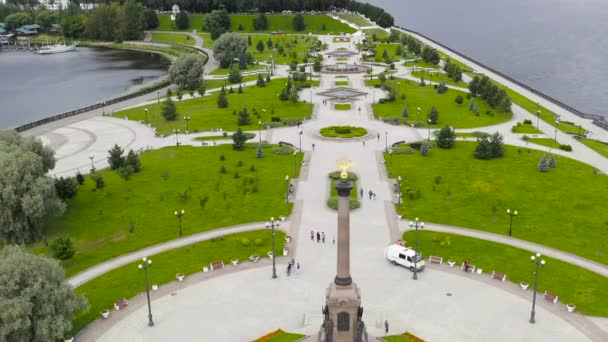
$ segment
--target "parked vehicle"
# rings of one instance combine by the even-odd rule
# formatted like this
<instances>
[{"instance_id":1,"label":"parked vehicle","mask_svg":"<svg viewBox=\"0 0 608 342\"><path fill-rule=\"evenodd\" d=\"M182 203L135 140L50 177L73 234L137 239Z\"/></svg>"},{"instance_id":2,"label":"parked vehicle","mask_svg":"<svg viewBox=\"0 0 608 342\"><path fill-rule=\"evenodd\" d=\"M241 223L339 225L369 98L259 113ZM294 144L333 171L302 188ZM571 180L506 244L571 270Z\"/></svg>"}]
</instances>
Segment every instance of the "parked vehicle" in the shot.
<instances>
[{"instance_id":1,"label":"parked vehicle","mask_svg":"<svg viewBox=\"0 0 608 342\"><path fill-rule=\"evenodd\" d=\"M411 271L413 271L415 266L419 272L425 268L425 263L420 254L416 255L415 250L401 245L395 244L391 244L384 249L384 254L385 258L395 265L399 265L403 266L407 268Z\"/></svg>"}]
</instances>

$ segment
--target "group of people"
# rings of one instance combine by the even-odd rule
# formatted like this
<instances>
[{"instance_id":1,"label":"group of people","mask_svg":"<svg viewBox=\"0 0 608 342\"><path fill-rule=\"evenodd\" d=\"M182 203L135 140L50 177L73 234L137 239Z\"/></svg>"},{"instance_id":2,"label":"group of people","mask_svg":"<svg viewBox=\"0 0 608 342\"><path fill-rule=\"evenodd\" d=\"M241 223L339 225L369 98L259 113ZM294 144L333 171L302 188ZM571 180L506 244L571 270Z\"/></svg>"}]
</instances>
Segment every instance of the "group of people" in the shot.
<instances>
[{"instance_id":1,"label":"group of people","mask_svg":"<svg viewBox=\"0 0 608 342\"><path fill-rule=\"evenodd\" d=\"M295 259L291 258L293 259L288 263L287 270L286 269L287 276L290 276L291 270L295 268L296 269L299 271L300 269L300 265L298 261L296 264Z\"/></svg>"},{"instance_id":2,"label":"group of people","mask_svg":"<svg viewBox=\"0 0 608 342\"><path fill-rule=\"evenodd\" d=\"M324 232L317 231L311 230L310 233L310 237L311 241L315 241L315 237L318 243L325 243L326 239L326 236ZM335 244L335 237L333 237L332 243Z\"/></svg>"},{"instance_id":3,"label":"group of people","mask_svg":"<svg viewBox=\"0 0 608 342\"><path fill-rule=\"evenodd\" d=\"M371 190L369 190L368 193L369 199L376 199L376 193ZM361 188L360 191L360 198L363 198L364 194L365 193L363 188Z\"/></svg>"}]
</instances>

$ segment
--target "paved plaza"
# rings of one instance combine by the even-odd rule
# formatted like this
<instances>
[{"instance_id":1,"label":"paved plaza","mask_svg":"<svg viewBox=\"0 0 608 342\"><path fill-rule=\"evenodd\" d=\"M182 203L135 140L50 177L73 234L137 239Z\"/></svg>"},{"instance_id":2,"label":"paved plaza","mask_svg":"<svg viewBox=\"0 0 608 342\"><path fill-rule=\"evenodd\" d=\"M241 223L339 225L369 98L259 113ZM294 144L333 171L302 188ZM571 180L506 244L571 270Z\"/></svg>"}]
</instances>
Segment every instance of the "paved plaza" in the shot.
<instances>
[{"instance_id":1,"label":"paved plaza","mask_svg":"<svg viewBox=\"0 0 608 342\"><path fill-rule=\"evenodd\" d=\"M444 266L431 266L414 282L409 271L392 265L383 257L383 248L400 236L401 230L394 213L391 184L384 171L382 152L395 141L411 142L426 138L428 130L388 125L372 118L371 105L385 94L380 90L364 86L364 74L348 75L349 87L367 93L353 102L350 110L335 111L330 100L326 105L319 93L334 88L335 75L322 74L320 87L303 90L299 98L315 104L313 118L299 127L274 129L263 133L262 138L273 143L287 141L307 152L301 178L296 182L295 209L287 224L281 227L294 237L291 257L301 264L301 269L288 277L285 273L286 258L279 259L279 279L271 280L271 266L228 269L220 276L203 279L166 294L153 294L154 328L147 327L147 306L131 304L125 312L112 313L118 317L112 326L93 323L78 337L78 341L248 341L279 328L289 331L315 335L322 322L321 306L325 303L325 291L336 272L336 245L332 244L337 228L337 214L325 206L329 190L328 173L337 170L336 161L344 156L353 161L352 171L359 176L358 188L377 193L376 199L363 198L361 208L351 212L351 268L353 279L361 289L364 312L363 318L371 335L384 336L383 321L389 320L391 333L411 332L429 341L579 341L608 339L605 321L592 321L579 314L567 314L563 306L541 302L537 308L537 325L528 324L532 291L522 291L513 283L490 280L488 275L469 275ZM108 117L93 117L42 133L40 137L57 151L56 175L72 175L78 170L85 173L91 166L91 154L96 168L107 166L106 153L115 143L126 149L143 150L175 145L175 137L156 137L152 129L140 123ZM331 125L362 126L370 132L366 137L345 141L323 138L317 133L321 128ZM576 154L566 154L608 173L608 160L569 137L563 137L563 141L575 146ZM500 131L505 137L505 143L526 146L509 131L515 122L536 117L514 105L512 120L504 124L476 129L489 132ZM351 43L334 43L330 37L322 37L332 51L342 47L355 51L354 44L361 38L356 36ZM310 229L326 232L326 243L310 242ZM181 144L201 145L192 139L205 133L182 136ZM399 65L397 76L409 77L410 69ZM553 127L541 122L540 129L550 136ZM277 75L287 77L287 67L277 69ZM360 55L347 58L349 63L359 63ZM87 281L81 277L76 283Z\"/></svg>"}]
</instances>

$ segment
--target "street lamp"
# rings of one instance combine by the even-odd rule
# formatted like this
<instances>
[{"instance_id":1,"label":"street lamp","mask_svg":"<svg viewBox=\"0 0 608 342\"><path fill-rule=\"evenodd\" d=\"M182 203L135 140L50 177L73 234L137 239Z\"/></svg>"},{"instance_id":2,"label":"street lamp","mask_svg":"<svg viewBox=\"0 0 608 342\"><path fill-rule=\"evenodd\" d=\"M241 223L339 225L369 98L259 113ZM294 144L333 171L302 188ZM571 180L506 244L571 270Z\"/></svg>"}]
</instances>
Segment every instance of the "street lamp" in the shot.
<instances>
[{"instance_id":1,"label":"street lamp","mask_svg":"<svg viewBox=\"0 0 608 342\"><path fill-rule=\"evenodd\" d=\"M147 272L148 268L152 266L152 261L150 260L145 257L142 258L143 264L138 264L138 269L140 270L144 270L146 282L146 292L147 296L148 312L149 310L148 317L149 319L148 326L153 326L154 324L152 317L151 308L150 296L149 287L148 273Z\"/></svg>"},{"instance_id":2,"label":"street lamp","mask_svg":"<svg viewBox=\"0 0 608 342\"><path fill-rule=\"evenodd\" d=\"M299 149L301 153L302 151L302 137L303 131L301 130L299 130Z\"/></svg>"},{"instance_id":3,"label":"street lamp","mask_svg":"<svg viewBox=\"0 0 608 342\"><path fill-rule=\"evenodd\" d=\"M531 261L535 263L536 264L535 279L533 293L533 300L531 313L531 317L529 321L529 323L535 323L535 307L538 282L539 266L544 266L545 264L545 260L540 259L541 255L540 253L536 253L536 255L531 256Z\"/></svg>"},{"instance_id":4,"label":"street lamp","mask_svg":"<svg viewBox=\"0 0 608 342\"><path fill-rule=\"evenodd\" d=\"M286 203L289 203L289 176L287 175L285 176L286 186L286 190L285 199Z\"/></svg>"},{"instance_id":5,"label":"street lamp","mask_svg":"<svg viewBox=\"0 0 608 342\"><path fill-rule=\"evenodd\" d=\"M431 131L431 123L432 123L431 119L428 119L428 140L430 143Z\"/></svg>"},{"instance_id":6,"label":"street lamp","mask_svg":"<svg viewBox=\"0 0 608 342\"><path fill-rule=\"evenodd\" d=\"M537 117L537 130L539 130L539 124L541 112L542 111L538 110L536 111Z\"/></svg>"},{"instance_id":7,"label":"street lamp","mask_svg":"<svg viewBox=\"0 0 608 342\"><path fill-rule=\"evenodd\" d=\"M293 178L296 178L296 163L297 155L297 151L294 150L293 157L294 157L293 160L294 169Z\"/></svg>"},{"instance_id":8,"label":"street lamp","mask_svg":"<svg viewBox=\"0 0 608 342\"><path fill-rule=\"evenodd\" d=\"M402 200L401 185L402 177L400 176L399 175L397 179L398 189L398 203L401 204L402 204Z\"/></svg>"},{"instance_id":9,"label":"street lamp","mask_svg":"<svg viewBox=\"0 0 608 342\"><path fill-rule=\"evenodd\" d=\"M181 238L182 234L182 217L185 213L186 212L182 209L181 211L176 211L174 212L175 216L178 218L179 230L179 235Z\"/></svg>"},{"instance_id":10,"label":"street lamp","mask_svg":"<svg viewBox=\"0 0 608 342\"><path fill-rule=\"evenodd\" d=\"M393 151L391 148L388 152L390 160L389 177L390 178L392 178L393 165L393 161L392 154L393 156Z\"/></svg>"},{"instance_id":11,"label":"street lamp","mask_svg":"<svg viewBox=\"0 0 608 342\"><path fill-rule=\"evenodd\" d=\"M415 253L414 260L414 264L413 279L415 280L419 279L417 277L417 265L419 252L418 251L418 228L423 229L424 227L424 222L419 222L419 219L416 217L414 222L410 221L409 226L416 229Z\"/></svg>"},{"instance_id":12,"label":"street lamp","mask_svg":"<svg viewBox=\"0 0 608 342\"><path fill-rule=\"evenodd\" d=\"M192 118L189 116L184 116L184 120L186 121L186 134L189 134L189 120Z\"/></svg>"},{"instance_id":13,"label":"street lamp","mask_svg":"<svg viewBox=\"0 0 608 342\"><path fill-rule=\"evenodd\" d=\"M273 269L273 273L272 278L275 279L277 278L276 272L275 259L276 254L275 253L275 227L279 227L279 222L275 221L274 217L271 217L271 221L270 222L266 222L266 229L271 228L272 230L272 253Z\"/></svg>"},{"instance_id":14,"label":"street lamp","mask_svg":"<svg viewBox=\"0 0 608 342\"><path fill-rule=\"evenodd\" d=\"M262 123L261 119L258 123L259 129L259 145L261 145L261 131L262 127Z\"/></svg>"},{"instance_id":15,"label":"street lamp","mask_svg":"<svg viewBox=\"0 0 608 342\"><path fill-rule=\"evenodd\" d=\"M149 123L148 119L148 115L149 111L147 108L144 109L145 113L145 123L147 124Z\"/></svg>"},{"instance_id":16,"label":"street lamp","mask_svg":"<svg viewBox=\"0 0 608 342\"><path fill-rule=\"evenodd\" d=\"M421 109L420 107L417 107L417 121L420 121L420 117Z\"/></svg>"},{"instance_id":17,"label":"street lamp","mask_svg":"<svg viewBox=\"0 0 608 342\"><path fill-rule=\"evenodd\" d=\"M105 116L105 101L102 101L102 116Z\"/></svg>"},{"instance_id":18,"label":"street lamp","mask_svg":"<svg viewBox=\"0 0 608 342\"><path fill-rule=\"evenodd\" d=\"M179 141L179 137L178 135L180 131L179 129L173 129L174 134L175 132L176 142L176 146L179 146L180 145Z\"/></svg>"},{"instance_id":19,"label":"street lamp","mask_svg":"<svg viewBox=\"0 0 608 342\"><path fill-rule=\"evenodd\" d=\"M510 209L507 209L507 213L510 217L510 221L509 236L512 236L512 226L513 218L515 215L516 217L518 213L517 210L516 210L512 212L511 213Z\"/></svg>"},{"instance_id":20,"label":"street lamp","mask_svg":"<svg viewBox=\"0 0 608 342\"><path fill-rule=\"evenodd\" d=\"M94 160L94 155L90 154L88 158L90 159L91 163L91 173L94 173L95 172L95 168L93 158Z\"/></svg>"}]
</instances>

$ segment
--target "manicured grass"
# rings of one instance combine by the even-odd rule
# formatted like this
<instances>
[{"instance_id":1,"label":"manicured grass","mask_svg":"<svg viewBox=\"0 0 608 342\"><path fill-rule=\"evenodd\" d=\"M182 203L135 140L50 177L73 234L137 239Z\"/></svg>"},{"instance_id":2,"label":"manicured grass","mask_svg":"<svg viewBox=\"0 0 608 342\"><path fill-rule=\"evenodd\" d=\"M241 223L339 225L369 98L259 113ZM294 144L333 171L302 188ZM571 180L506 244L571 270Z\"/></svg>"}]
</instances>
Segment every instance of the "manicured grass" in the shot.
<instances>
[{"instance_id":1,"label":"manicured grass","mask_svg":"<svg viewBox=\"0 0 608 342\"><path fill-rule=\"evenodd\" d=\"M515 126L512 127L512 131L513 133L534 134L542 134L542 132L536 129L536 127L531 124L526 124L518 122Z\"/></svg>"},{"instance_id":2,"label":"manicured grass","mask_svg":"<svg viewBox=\"0 0 608 342\"><path fill-rule=\"evenodd\" d=\"M285 86L286 79L274 79L263 88L255 86L245 88L243 94L237 94L236 89L238 85L234 86L235 94L227 94L230 107L221 109L217 107L217 99L219 92L214 93L210 96L175 102L179 118L175 121L167 121L161 114L162 102L145 106L149 111L148 117L151 124L156 128L158 133L166 135L172 134L173 129L184 129L186 125L183 116L190 116L189 128L191 132L208 131L218 127L228 131L234 131L240 127L244 130L256 130L258 121L265 123L271 123L271 117L279 117L283 119L305 119L312 111L312 104L302 102L280 101L278 95ZM127 117L132 120L145 120L144 107L137 107L114 113L118 117ZM246 106L251 116L251 125L238 126L238 112ZM257 118L253 114L254 107L261 117ZM233 116L235 110L237 114Z\"/></svg>"},{"instance_id":3,"label":"manicured grass","mask_svg":"<svg viewBox=\"0 0 608 342\"><path fill-rule=\"evenodd\" d=\"M376 47L376 54L374 58L375 62L384 62L384 58L383 57L384 51L387 51L390 60L394 60L399 59L402 57L400 56L396 56L396 51L398 44L392 44L394 43L389 44L383 43L382 44L378 44Z\"/></svg>"},{"instance_id":4,"label":"manicured grass","mask_svg":"<svg viewBox=\"0 0 608 342\"><path fill-rule=\"evenodd\" d=\"M429 63L421 59L420 59L416 62L406 62L405 64L406 66L416 68L416 70L419 68L423 68L440 69L440 66L438 65Z\"/></svg>"},{"instance_id":5,"label":"manicured grass","mask_svg":"<svg viewBox=\"0 0 608 342\"><path fill-rule=\"evenodd\" d=\"M371 21L364 17L358 14L338 14L337 16L340 18L345 20L357 26L362 27L372 26L374 25Z\"/></svg>"},{"instance_id":6,"label":"manicured grass","mask_svg":"<svg viewBox=\"0 0 608 342\"><path fill-rule=\"evenodd\" d=\"M179 237L179 226L173 211L184 209L186 213L182 219L183 234L187 235L242 223L264 221L269 217L289 214L292 206L284 201L285 186L284 175L293 173L293 156L270 153L272 148L264 149L264 158L256 158L255 148L235 152L229 144L215 147L199 147L181 146L146 152L141 155L142 171L126 181L112 170L97 171L105 178L106 188L95 191L93 183L89 178L80 188L76 198L67 201L68 207L65 214L46 223L44 231L48 241L67 236L71 237L77 250L76 256L64 263L68 276L100 262L145 247ZM46 252L46 248L41 242L33 247L39 252ZM226 174L219 172L223 166L226 170ZM221 155L225 155L225 161L220 160ZM237 172L240 178L234 178Z\"/></svg>"},{"instance_id":7,"label":"manicured grass","mask_svg":"<svg viewBox=\"0 0 608 342\"><path fill-rule=\"evenodd\" d=\"M416 342L416 340L410 338L404 334L402 335L395 335L381 337L386 341L389 342Z\"/></svg>"},{"instance_id":8,"label":"manicured grass","mask_svg":"<svg viewBox=\"0 0 608 342\"><path fill-rule=\"evenodd\" d=\"M518 210L519 215L513 219L513 236L576 254L608 265L608 218L603 204L608 202L608 191L599 190L608 188L608 176L598 173L593 167L562 156L556 156L557 167L546 172L538 172L538 163L547 152L507 146L504 158L485 161L474 159L473 154L477 142L458 141L451 150L432 148L428 156L417 154L393 154L394 176L407 176L407 181L402 182L402 189L410 187L421 192L420 199L412 200L405 196L403 204L397 207L397 211L406 217L418 217L432 222L482 230L507 235L509 228L509 218L505 209ZM435 179L441 176L440 183Z\"/></svg>"},{"instance_id":9,"label":"manicured grass","mask_svg":"<svg viewBox=\"0 0 608 342\"><path fill-rule=\"evenodd\" d=\"M530 138L528 141L535 144L544 146L552 148L559 148L560 144L554 140L550 138Z\"/></svg>"},{"instance_id":10,"label":"manicured grass","mask_svg":"<svg viewBox=\"0 0 608 342\"><path fill-rule=\"evenodd\" d=\"M195 45L195 40L186 34L161 33L152 33L152 41L155 42L174 44Z\"/></svg>"},{"instance_id":11,"label":"manicured grass","mask_svg":"<svg viewBox=\"0 0 608 342\"><path fill-rule=\"evenodd\" d=\"M375 28L373 29L367 29L363 30L364 34L366 35L366 39L368 39L368 41L371 41L374 34L375 34L378 39L381 39L389 36L389 34L384 30L379 28Z\"/></svg>"},{"instance_id":12,"label":"manicured grass","mask_svg":"<svg viewBox=\"0 0 608 342\"><path fill-rule=\"evenodd\" d=\"M284 331L279 329L271 333L265 335L253 341L254 342L294 342L300 339L306 335L290 333Z\"/></svg>"},{"instance_id":13,"label":"manicured grass","mask_svg":"<svg viewBox=\"0 0 608 342\"><path fill-rule=\"evenodd\" d=\"M354 33L356 30L347 25L336 20L328 16L322 15L304 15L304 20L306 27L303 31L295 31L293 28L293 20L296 15L267 15L268 21L268 28L265 32L274 32L282 31L289 34L296 33L307 34L310 32L314 34L326 34L332 32L335 34L342 32L347 33ZM236 32L263 32L265 31L255 31L253 28L253 19L257 16L253 15L231 15L231 31ZM243 30L238 30L239 25L243 25ZM325 29L322 28L325 24Z\"/></svg>"},{"instance_id":14,"label":"manicured grass","mask_svg":"<svg viewBox=\"0 0 608 342\"><path fill-rule=\"evenodd\" d=\"M188 19L189 17L189 28L185 29L179 30L173 25L174 23L171 19L169 14L158 14L159 24L158 28L155 29L158 31L183 31L191 32L196 29L199 32L203 31L203 24L205 15L200 14L189 14Z\"/></svg>"},{"instance_id":15,"label":"manicured grass","mask_svg":"<svg viewBox=\"0 0 608 342\"><path fill-rule=\"evenodd\" d=\"M349 82L347 81L335 81L335 85L338 86L348 86Z\"/></svg>"},{"instance_id":16,"label":"manicured grass","mask_svg":"<svg viewBox=\"0 0 608 342\"><path fill-rule=\"evenodd\" d=\"M220 88L225 85L227 90L231 87L236 87L238 90L238 84L234 85L230 84L227 80L221 79L206 79L205 82L206 90L208 90ZM257 80L258 76L256 73L255 75L251 75L243 76L242 79L241 83L244 83ZM265 79L267 74L263 73L263 76Z\"/></svg>"},{"instance_id":17,"label":"manicured grass","mask_svg":"<svg viewBox=\"0 0 608 342\"><path fill-rule=\"evenodd\" d=\"M216 140L232 140L232 133L225 135L204 136L196 137L195 140L203 141ZM256 134L254 133L245 132L246 139L248 140L252 139L256 137Z\"/></svg>"},{"instance_id":18,"label":"manicured grass","mask_svg":"<svg viewBox=\"0 0 608 342\"><path fill-rule=\"evenodd\" d=\"M439 117L436 127L441 127L449 125L455 128L471 128L492 125L504 122L511 119L513 113L500 113L495 110L493 115L485 114L490 108L484 100L476 97L475 102L479 109L479 115L468 109L468 99L462 104L455 103L456 96L459 95L466 99L466 93L458 90L450 89L445 94L438 94L435 88L430 86L421 87L418 82L402 79L397 79L393 80L387 80L386 83L400 89L396 101L382 104L374 104L373 108L375 116L383 118L400 118L404 107L407 105L409 116L406 121L410 123L418 123L419 127L427 125L427 116L432 107L435 106L439 113ZM375 85L381 83L377 80L370 81L366 81L366 85ZM420 118L418 117L417 108L421 108ZM406 100L401 99L402 94L406 94Z\"/></svg>"},{"instance_id":19,"label":"manicured grass","mask_svg":"<svg viewBox=\"0 0 608 342\"><path fill-rule=\"evenodd\" d=\"M240 70L241 73L243 73L255 71L263 71L267 70L268 67L266 65L256 64L254 65L248 65L246 70ZM211 75L228 75L230 72L230 68L218 68L209 73Z\"/></svg>"},{"instance_id":20,"label":"manicured grass","mask_svg":"<svg viewBox=\"0 0 608 342\"><path fill-rule=\"evenodd\" d=\"M507 281L519 282L524 281L530 284L530 291L533 286L535 267L530 260L530 256L535 254L535 251L529 251L493 242L458 235L439 233L428 231L418 231L419 249L424 256L435 255L443 257L445 262L450 259L456 261L459 266L466 259L478 268L482 268L485 273L494 271L507 274ZM574 303L578 311L586 315L608 316L608 278L568 263L542 256L546 263L544 267L539 271L539 281L538 292L548 291L557 294L561 303ZM415 231L410 231L404 234L403 239L411 245L415 240ZM451 246L442 247L439 243L447 238L451 240Z\"/></svg>"},{"instance_id":21,"label":"manicured grass","mask_svg":"<svg viewBox=\"0 0 608 342\"><path fill-rule=\"evenodd\" d=\"M608 158L608 143L606 143L596 140L583 138L578 140L584 144L588 147L591 148L605 157Z\"/></svg>"},{"instance_id":22,"label":"manicured grass","mask_svg":"<svg viewBox=\"0 0 608 342\"><path fill-rule=\"evenodd\" d=\"M230 264L231 259L238 259L242 262L248 261L249 256L256 254L261 257L266 257L268 251L272 251L272 237L267 229L229 235L220 238L204 241L149 257L154 262L148 272L150 284L162 285L176 280L176 273L190 274L202 271L204 265L208 267L210 263L222 260L227 267L235 267ZM99 317L102 310L113 308L113 303L123 297L128 299L145 290L145 281L143 272L138 271L137 265L142 261L137 261L108 272L76 288L75 293L83 294L89 299L90 309L86 312L78 313L75 318L73 331L77 332ZM284 244L285 233L277 230L275 238L276 243L275 250L278 256ZM242 244L242 239L249 239L249 245ZM256 245L255 239L261 239L261 245Z\"/></svg>"},{"instance_id":23,"label":"manicured grass","mask_svg":"<svg viewBox=\"0 0 608 342\"><path fill-rule=\"evenodd\" d=\"M350 110L351 108L351 104L337 104L333 107L337 110ZM337 83L336 85L338 85Z\"/></svg>"},{"instance_id":24,"label":"manicured grass","mask_svg":"<svg viewBox=\"0 0 608 342\"><path fill-rule=\"evenodd\" d=\"M210 49L213 49L213 41L210 34L208 33L198 33L198 37L199 35L203 40L203 47Z\"/></svg>"},{"instance_id":25,"label":"manicured grass","mask_svg":"<svg viewBox=\"0 0 608 342\"><path fill-rule=\"evenodd\" d=\"M247 50L253 57L257 61L270 63L270 62L274 56L276 64L287 64L293 61L294 59L301 63L306 55L310 47L314 46L316 44L317 38L312 36L294 35L281 35L259 34L252 35L246 34L242 34L243 37L251 36L252 43ZM262 41L265 47L263 52L259 52L256 47L257 47L258 41ZM271 39L273 44L273 48L269 48L267 44L269 39ZM283 53L279 53L278 46L280 46L284 49Z\"/></svg>"},{"instance_id":26,"label":"manicured grass","mask_svg":"<svg viewBox=\"0 0 608 342\"><path fill-rule=\"evenodd\" d=\"M350 138L359 137L363 136L367 134L367 130L361 127L343 126L331 126L322 128L320 132L322 136L336 138L346 138L344 139Z\"/></svg>"},{"instance_id":27,"label":"manicured grass","mask_svg":"<svg viewBox=\"0 0 608 342\"><path fill-rule=\"evenodd\" d=\"M462 81L456 82L450 78L444 73L431 72L421 71L414 71L410 73L413 76L419 78L423 76L426 81L431 81L435 83L441 82L445 82L445 84L464 88L468 88L468 84Z\"/></svg>"}]
</instances>

